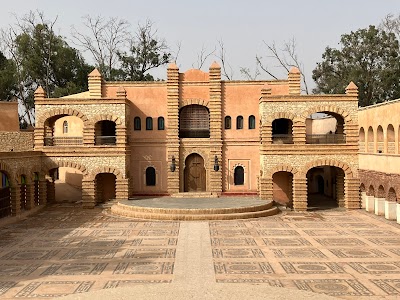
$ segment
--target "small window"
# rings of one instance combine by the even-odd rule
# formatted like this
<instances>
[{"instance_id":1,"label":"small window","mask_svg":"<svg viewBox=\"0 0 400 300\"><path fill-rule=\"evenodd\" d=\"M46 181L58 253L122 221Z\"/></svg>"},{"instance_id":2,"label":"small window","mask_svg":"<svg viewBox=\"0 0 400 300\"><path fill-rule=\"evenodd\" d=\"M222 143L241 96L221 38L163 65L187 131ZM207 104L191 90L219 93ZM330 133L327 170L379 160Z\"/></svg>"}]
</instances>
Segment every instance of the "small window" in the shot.
<instances>
[{"instance_id":1,"label":"small window","mask_svg":"<svg viewBox=\"0 0 400 300\"><path fill-rule=\"evenodd\" d=\"M158 117L158 130L164 130L165 128L164 117Z\"/></svg>"},{"instance_id":2,"label":"small window","mask_svg":"<svg viewBox=\"0 0 400 300\"><path fill-rule=\"evenodd\" d=\"M63 133L66 134L68 133L68 123L69 122L65 121L63 123Z\"/></svg>"},{"instance_id":3,"label":"small window","mask_svg":"<svg viewBox=\"0 0 400 300\"><path fill-rule=\"evenodd\" d=\"M134 130L141 130L141 121L140 117L135 117L134 120Z\"/></svg>"},{"instance_id":4,"label":"small window","mask_svg":"<svg viewBox=\"0 0 400 300\"><path fill-rule=\"evenodd\" d=\"M146 130L153 130L153 119L151 117L147 117L146 120Z\"/></svg>"},{"instance_id":5,"label":"small window","mask_svg":"<svg viewBox=\"0 0 400 300\"><path fill-rule=\"evenodd\" d=\"M237 122L236 127L238 129L243 129L243 118L242 116L238 116L237 118Z\"/></svg>"},{"instance_id":6,"label":"small window","mask_svg":"<svg viewBox=\"0 0 400 300\"><path fill-rule=\"evenodd\" d=\"M156 172L154 167L148 167L146 170L146 186L155 186L156 184Z\"/></svg>"},{"instance_id":7,"label":"small window","mask_svg":"<svg viewBox=\"0 0 400 300\"><path fill-rule=\"evenodd\" d=\"M253 115L249 116L249 129L255 129L256 124L255 123L255 117L256 116Z\"/></svg>"},{"instance_id":8,"label":"small window","mask_svg":"<svg viewBox=\"0 0 400 300\"><path fill-rule=\"evenodd\" d=\"M225 129L231 129L231 118L230 116L226 116L225 119Z\"/></svg>"},{"instance_id":9,"label":"small window","mask_svg":"<svg viewBox=\"0 0 400 300\"><path fill-rule=\"evenodd\" d=\"M236 166L234 172L234 185L244 185L244 168L241 166Z\"/></svg>"}]
</instances>

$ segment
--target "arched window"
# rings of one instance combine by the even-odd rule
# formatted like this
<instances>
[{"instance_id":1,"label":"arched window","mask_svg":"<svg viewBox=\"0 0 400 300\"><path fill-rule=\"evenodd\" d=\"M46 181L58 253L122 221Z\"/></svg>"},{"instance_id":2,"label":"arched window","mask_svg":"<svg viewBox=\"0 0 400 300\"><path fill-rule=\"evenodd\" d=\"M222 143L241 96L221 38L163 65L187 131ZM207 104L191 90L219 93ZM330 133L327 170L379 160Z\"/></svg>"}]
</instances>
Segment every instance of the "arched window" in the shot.
<instances>
[{"instance_id":1,"label":"arched window","mask_svg":"<svg viewBox=\"0 0 400 300\"><path fill-rule=\"evenodd\" d=\"M158 130L164 130L165 128L165 126L164 117L158 117Z\"/></svg>"},{"instance_id":2,"label":"arched window","mask_svg":"<svg viewBox=\"0 0 400 300\"><path fill-rule=\"evenodd\" d=\"M210 138L210 122L209 111L207 107L199 105L194 104L183 107L180 111L179 118L179 138Z\"/></svg>"},{"instance_id":3,"label":"arched window","mask_svg":"<svg viewBox=\"0 0 400 300\"><path fill-rule=\"evenodd\" d=\"M236 124L237 122L236 126L236 129L243 129L243 118L242 116L238 116L236 122L237 120Z\"/></svg>"},{"instance_id":4,"label":"arched window","mask_svg":"<svg viewBox=\"0 0 400 300\"><path fill-rule=\"evenodd\" d=\"M151 117L147 117L146 120L146 130L153 130L153 119Z\"/></svg>"},{"instance_id":5,"label":"arched window","mask_svg":"<svg viewBox=\"0 0 400 300\"><path fill-rule=\"evenodd\" d=\"M146 170L146 186L155 186L156 184L156 172L154 167L148 167Z\"/></svg>"},{"instance_id":6,"label":"arched window","mask_svg":"<svg viewBox=\"0 0 400 300\"><path fill-rule=\"evenodd\" d=\"M140 117L135 117L134 120L134 130L141 130L141 121Z\"/></svg>"},{"instance_id":7,"label":"arched window","mask_svg":"<svg viewBox=\"0 0 400 300\"><path fill-rule=\"evenodd\" d=\"M234 172L234 185L244 185L244 168L241 166L236 166Z\"/></svg>"},{"instance_id":8,"label":"arched window","mask_svg":"<svg viewBox=\"0 0 400 300\"><path fill-rule=\"evenodd\" d=\"M226 116L225 119L225 129L231 129L231 118L230 116Z\"/></svg>"},{"instance_id":9,"label":"arched window","mask_svg":"<svg viewBox=\"0 0 400 300\"><path fill-rule=\"evenodd\" d=\"M254 115L250 115L249 118L249 129L255 129L256 124L255 123L255 117Z\"/></svg>"},{"instance_id":10,"label":"arched window","mask_svg":"<svg viewBox=\"0 0 400 300\"><path fill-rule=\"evenodd\" d=\"M63 123L63 133L66 134L68 133L68 123L69 122L65 121Z\"/></svg>"}]
</instances>

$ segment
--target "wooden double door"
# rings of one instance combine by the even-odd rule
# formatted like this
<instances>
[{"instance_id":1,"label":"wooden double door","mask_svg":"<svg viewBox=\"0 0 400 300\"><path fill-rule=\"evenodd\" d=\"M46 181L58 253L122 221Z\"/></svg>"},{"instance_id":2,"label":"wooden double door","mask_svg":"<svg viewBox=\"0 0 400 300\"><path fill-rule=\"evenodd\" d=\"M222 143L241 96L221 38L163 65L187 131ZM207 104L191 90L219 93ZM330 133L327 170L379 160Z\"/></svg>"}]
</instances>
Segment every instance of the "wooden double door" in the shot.
<instances>
[{"instance_id":1,"label":"wooden double door","mask_svg":"<svg viewBox=\"0 0 400 300\"><path fill-rule=\"evenodd\" d=\"M199 155L194 153L188 156L185 162L184 181L184 192L197 192L206 191L206 171L204 165L204 159Z\"/></svg>"}]
</instances>

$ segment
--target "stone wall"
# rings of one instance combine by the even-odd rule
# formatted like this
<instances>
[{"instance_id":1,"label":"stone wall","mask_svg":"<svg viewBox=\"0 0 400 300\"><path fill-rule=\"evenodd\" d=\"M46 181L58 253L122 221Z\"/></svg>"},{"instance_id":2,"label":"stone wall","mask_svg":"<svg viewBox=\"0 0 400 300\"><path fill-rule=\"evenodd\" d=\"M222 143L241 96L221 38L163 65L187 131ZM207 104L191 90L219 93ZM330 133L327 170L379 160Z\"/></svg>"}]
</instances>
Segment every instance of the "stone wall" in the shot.
<instances>
[{"instance_id":1,"label":"stone wall","mask_svg":"<svg viewBox=\"0 0 400 300\"><path fill-rule=\"evenodd\" d=\"M12 152L29 151L33 151L33 139L34 135L33 131L17 131L15 132L0 132L0 152Z\"/></svg>"},{"instance_id":2,"label":"stone wall","mask_svg":"<svg viewBox=\"0 0 400 300\"><path fill-rule=\"evenodd\" d=\"M378 197L378 191L380 186L382 186L384 191L384 198L389 199L389 191L391 188L394 189L398 199L400 195L400 174L385 173L372 170L359 170L359 173L361 188L360 187L361 192L366 192L368 196L373 196ZM371 193L371 185L373 188L374 194Z\"/></svg>"}]
</instances>

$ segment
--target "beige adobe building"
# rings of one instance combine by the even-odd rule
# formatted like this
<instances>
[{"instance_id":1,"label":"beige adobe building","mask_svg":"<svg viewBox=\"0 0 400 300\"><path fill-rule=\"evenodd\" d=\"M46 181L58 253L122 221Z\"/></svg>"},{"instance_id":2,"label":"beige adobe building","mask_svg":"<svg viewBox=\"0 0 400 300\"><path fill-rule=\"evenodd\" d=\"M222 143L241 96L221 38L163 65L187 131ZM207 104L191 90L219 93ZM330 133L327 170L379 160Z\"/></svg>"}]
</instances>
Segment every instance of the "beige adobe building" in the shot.
<instances>
[{"instance_id":1,"label":"beige adobe building","mask_svg":"<svg viewBox=\"0 0 400 300\"><path fill-rule=\"evenodd\" d=\"M400 221L400 206L399 202L400 184L400 155L399 138L400 122L398 117L400 114L400 99L365 107L359 109L359 141L360 187L362 199L362 206L368 211L374 212L378 215L383 215L388 219Z\"/></svg>"},{"instance_id":2,"label":"beige adobe building","mask_svg":"<svg viewBox=\"0 0 400 300\"><path fill-rule=\"evenodd\" d=\"M96 69L89 76L89 91L60 98L47 98L42 87L35 92L36 124L34 132L20 132L17 127L5 128L0 123L0 171L2 175L2 203L12 203L8 212L14 215L19 214L19 210L33 207L37 197L44 197L40 204L57 200L57 182L68 183L79 191L78 197L87 209L112 198L121 199L144 195L168 195L179 197L184 193L192 197L230 195L256 195L299 210L331 204L341 207L360 208L358 163L358 88L351 82L343 95L300 95L300 72L292 68L287 80L253 81L221 81L221 68L214 62L207 72L192 69L181 74L175 63L168 66L167 81L147 82L105 82ZM15 195L24 185L30 191L25 194ZM16 104L0 103L3 107ZM29 206L22 206L22 201L28 202Z\"/></svg>"}]
</instances>

